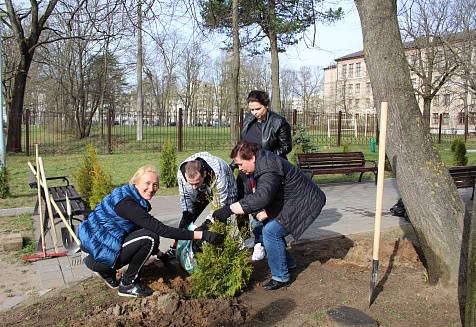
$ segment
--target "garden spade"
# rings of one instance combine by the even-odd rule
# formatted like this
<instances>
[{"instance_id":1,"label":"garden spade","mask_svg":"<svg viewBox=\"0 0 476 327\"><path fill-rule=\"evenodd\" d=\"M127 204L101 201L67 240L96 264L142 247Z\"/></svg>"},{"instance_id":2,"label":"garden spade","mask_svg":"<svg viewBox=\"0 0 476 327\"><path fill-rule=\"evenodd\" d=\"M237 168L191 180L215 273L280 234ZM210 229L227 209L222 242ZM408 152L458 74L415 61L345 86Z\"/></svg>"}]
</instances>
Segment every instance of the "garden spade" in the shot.
<instances>
[{"instance_id":1,"label":"garden spade","mask_svg":"<svg viewBox=\"0 0 476 327\"><path fill-rule=\"evenodd\" d=\"M377 182L376 210L374 235L372 269L369 297L369 307L371 307L374 287L377 277L377 272L379 264L379 249L380 235L382 211L383 193L383 188L385 168L385 150L386 140L387 118L388 102L382 102L381 107L380 124L379 147Z\"/></svg>"},{"instance_id":2,"label":"garden spade","mask_svg":"<svg viewBox=\"0 0 476 327\"><path fill-rule=\"evenodd\" d=\"M68 221L64 216L60 209L55 202L52 196L50 194L50 201L60 217L66 228L65 232L69 232L69 235L65 236L65 235L62 228L62 236L63 244L65 248L68 252L72 254L78 252L80 249L80 241L76 235L76 234L72 227ZM72 216L70 212L68 212L68 216Z\"/></svg>"},{"instance_id":3,"label":"garden spade","mask_svg":"<svg viewBox=\"0 0 476 327\"><path fill-rule=\"evenodd\" d=\"M77 226L73 225L73 220L72 209L70 201L68 196L66 194L67 223L65 222L66 227L62 227L61 230L62 239L63 245L68 252L72 253L76 253L79 249L79 243L75 243L75 240L73 239L73 235L76 236L77 234Z\"/></svg>"}]
</instances>

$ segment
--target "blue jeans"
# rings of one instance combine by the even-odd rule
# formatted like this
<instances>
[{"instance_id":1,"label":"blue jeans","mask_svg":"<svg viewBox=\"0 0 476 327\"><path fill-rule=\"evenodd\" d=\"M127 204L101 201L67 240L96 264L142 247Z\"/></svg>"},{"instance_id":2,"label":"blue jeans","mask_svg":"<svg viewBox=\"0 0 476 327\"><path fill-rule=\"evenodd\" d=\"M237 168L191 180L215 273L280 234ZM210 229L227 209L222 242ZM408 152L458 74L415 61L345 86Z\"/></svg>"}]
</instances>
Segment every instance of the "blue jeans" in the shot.
<instances>
[{"instance_id":1,"label":"blue jeans","mask_svg":"<svg viewBox=\"0 0 476 327\"><path fill-rule=\"evenodd\" d=\"M255 238L255 244L257 243L261 243L264 247L263 241L263 237L262 232L263 226L261 222L256 219L252 219L251 224L251 229Z\"/></svg>"},{"instance_id":2,"label":"blue jeans","mask_svg":"<svg viewBox=\"0 0 476 327\"><path fill-rule=\"evenodd\" d=\"M290 280L290 275L288 269L296 267L296 261L286 249L286 244L285 237L290 233L272 218L263 229L263 238L264 244L268 257L268 264L270 268L273 279L280 282L286 282Z\"/></svg>"}]
</instances>

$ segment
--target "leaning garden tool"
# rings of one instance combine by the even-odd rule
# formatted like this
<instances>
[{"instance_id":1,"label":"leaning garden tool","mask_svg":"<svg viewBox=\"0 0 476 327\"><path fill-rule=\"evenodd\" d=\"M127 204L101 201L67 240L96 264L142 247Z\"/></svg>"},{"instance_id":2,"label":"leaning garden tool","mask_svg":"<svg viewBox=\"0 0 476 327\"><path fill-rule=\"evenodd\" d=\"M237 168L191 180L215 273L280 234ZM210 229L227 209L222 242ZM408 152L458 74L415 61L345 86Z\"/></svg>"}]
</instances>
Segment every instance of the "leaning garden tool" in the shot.
<instances>
[{"instance_id":1,"label":"leaning garden tool","mask_svg":"<svg viewBox=\"0 0 476 327\"><path fill-rule=\"evenodd\" d=\"M64 232L62 228L62 236L63 244L66 250L70 253L77 253L80 249L80 241L76 235L76 233L72 224L72 215L69 200L67 200L67 208L69 220L66 219L58 206L55 202L52 196L50 194L50 201L53 206L66 227ZM70 235L66 235L67 232Z\"/></svg>"},{"instance_id":2,"label":"leaning garden tool","mask_svg":"<svg viewBox=\"0 0 476 327\"><path fill-rule=\"evenodd\" d=\"M50 231L55 251L56 252L58 252L57 237L54 220L51 204L49 201L45 201L46 203L47 211L51 226ZM38 158L39 167L38 169L40 172L41 179L41 183L40 183L43 188L44 192L45 195L49 194L49 190L47 184L44 168L42 157Z\"/></svg>"},{"instance_id":3,"label":"leaning garden tool","mask_svg":"<svg viewBox=\"0 0 476 327\"><path fill-rule=\"evenodd\" d=\"M377 181L377 189L376 210L375 223L374 238L373 251L372 270L371 283L370 281L369 308L372 303L372 299L374 287L377 277L377 272L379 264L379 249L381 222L383 195L383 188L385 168L385 148L386 140L387 118L387 112L388 106L387 102L382 102L381 107L381 113L380 117L381 121L380 126L379 149Z\"/></svg>"},{"instance_id":4,"label":"leaning garden tool","mask_svg":"<svg viewBox=\"0 0 476 327\"><path fill-rule=\"evenodd\" d=\"M29 161L28 164L36 179L38 184L38 205L40 221L41 245L41 254L37 255L25 256L22 257L23 260L40 259L50 257L57 257L66 255L66 252L55 253L49 254L46 251L46 246L44 230L44 218L43 214L42 205L41 189L40 184L42 183L38 172L33 167ZM39 166L38 149L38 145L36 145L36 161L37 167Z\"/></svg>"},{"instance_id":5,"label":"leaning garden tool","mask_svg":"<svg viewBox=\"0 0 476 327\"><path fill-rule=\"evenodd\" d=\"M73 253L79 251L79 241L75 243L74 237L76 237L77 233L77 227L73 223L73 218L71 204L67 195L66 196L67 221L68 222L63 221L66 227L62 227L61 230L62 239L63 245L68 252ZM52 203L54 202L52 199Z\"/></svg>"}]
</instances>

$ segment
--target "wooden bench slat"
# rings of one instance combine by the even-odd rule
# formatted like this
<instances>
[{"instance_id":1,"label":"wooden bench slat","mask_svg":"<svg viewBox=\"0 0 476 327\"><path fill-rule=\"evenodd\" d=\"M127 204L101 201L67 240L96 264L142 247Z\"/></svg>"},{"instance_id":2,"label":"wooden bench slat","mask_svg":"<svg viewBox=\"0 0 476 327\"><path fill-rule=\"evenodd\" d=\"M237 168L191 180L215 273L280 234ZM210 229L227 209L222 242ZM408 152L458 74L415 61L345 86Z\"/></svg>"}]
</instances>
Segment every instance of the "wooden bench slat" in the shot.
<instances>
[{"instance_id":1,"label":"wooden bench slat","mask_svg":"<svg viewBox=\"0 0 476 327\"><path fill-rule=\"evenodd\" d=\"M377 170L378 170L376 162L372 160L366 160L362 152L340 152L338 153L316 153L296 154L297 163L300 169L312 175L345 173L360 172L359 182L361 181L363 172L373 172L375 176L375 183L377 180Z\"/></svg>"},{"instance_id":2,"label":"wooden bench slat","mask_svg":"<svg viewBox=\"0 0 476 327\"><path fill-rule=\"evenodd\" d=\"M471 199L472 200L474 199L474 195L476 183L476 166L455 166L447 168L453 179L454 184L458 188L473 188Z\"/></svg>"}]
</instances>

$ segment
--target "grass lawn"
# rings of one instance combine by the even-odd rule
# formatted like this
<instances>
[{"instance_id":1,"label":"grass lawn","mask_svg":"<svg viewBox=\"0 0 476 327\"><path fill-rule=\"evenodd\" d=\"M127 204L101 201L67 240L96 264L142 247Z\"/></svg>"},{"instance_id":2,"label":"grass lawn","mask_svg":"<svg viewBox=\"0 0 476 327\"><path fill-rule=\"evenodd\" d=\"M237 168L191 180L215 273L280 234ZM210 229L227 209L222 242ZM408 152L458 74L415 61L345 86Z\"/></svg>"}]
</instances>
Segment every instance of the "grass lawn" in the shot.
<instances>
[{"instance_id":1,"label":"grass lawn","mask_svg":"<svg viewBox=\"0 0 476 327\"><path fill-rule=\"evenodd\" d=\"M29 169L27 162L35 165L35 156L27 157L23 155L7 155L7 166L10 176L10 186L11 196L0 201L0 209L22 207L33 207L36 201L37 191L29 188ZM154 153L144 153L100 155L99 159L105 168L109 169L113 178L114 187L126 184L139 167L149 163L159 167L161 152ZM77 184L72 173L79 168L82 161L82 155L70 155L66 156L44 156L43 158L46 176L49 177L66 175L72 185ZM313 178L315 182L321 184L333 182L358 181L358 173L348 175L322 175ZM452 143L436 145L443 160L447 166L452 166L453 154L450 149ZM348 151L363 151L367 159L378 161L378 146L375 152L370 152L369 146L355 146L351 145ZM212 154L222 158L228 162L232 162L229 158L230 150L209 150ZM178 187L166 188L161 187L157 195L173 195L178 194ZM180 164L184 159L199 151L176 152L177 159L175 163ZM343 151L343 147L320 147L318 151L327 152L338 152ZM476 154L468 153L468 165L476 165ZM466 145L467 150L476 150L476 144L470 143ZM365 173L363 179L373 179L373 174ZM393 177L392 172L386 172L386 177ZM48 185L53 185L51 181Z\"/></svg>"}]
</instances>

